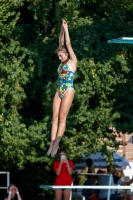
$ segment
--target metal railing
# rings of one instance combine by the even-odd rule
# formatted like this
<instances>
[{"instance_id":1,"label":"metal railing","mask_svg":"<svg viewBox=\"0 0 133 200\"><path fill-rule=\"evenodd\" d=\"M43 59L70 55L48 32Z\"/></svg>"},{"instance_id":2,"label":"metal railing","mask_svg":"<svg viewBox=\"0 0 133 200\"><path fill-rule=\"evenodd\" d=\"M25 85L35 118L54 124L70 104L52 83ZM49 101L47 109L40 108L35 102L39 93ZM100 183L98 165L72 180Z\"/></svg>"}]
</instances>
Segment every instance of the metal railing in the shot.
<instances>
[{"instance_id":1,"label":"metal railing","mask_svg":"<svg viewBox=\"0 0 133 200\"><path fill-rule=\"evenodd\" d=\"M6 174L6 186L4 187L5 186L0 186L0 189L8 189L8 187L10 183L10 172L2 171L0 171L0 176L2 174Z\"/></svg>"},{"instance_id":2,"label":"metal railing","mask_svg":"<svg viewBox=\"0 0 133 200\"><path fill-rule=\"evenodd\" d=\"M72 189L70 190L75 189L99 189L108 190L107 200L110 200L110 191L111 189L115 189L119 190L128 189L133 190L133 185L128 186L124 186L123 184L123 186L111 185L112 179L112 177L113 179L112 174L108 174L104 173L103 174L87 173L83 173L78 175L89 175L93 176L91 175L96 176L107 176L109 177L108 181L108 185L87 185L89 186L82 185L78 185L66 186L62 186L46 185L40 185L39 187L43 189Z\"/></svg>"}]
</instances>

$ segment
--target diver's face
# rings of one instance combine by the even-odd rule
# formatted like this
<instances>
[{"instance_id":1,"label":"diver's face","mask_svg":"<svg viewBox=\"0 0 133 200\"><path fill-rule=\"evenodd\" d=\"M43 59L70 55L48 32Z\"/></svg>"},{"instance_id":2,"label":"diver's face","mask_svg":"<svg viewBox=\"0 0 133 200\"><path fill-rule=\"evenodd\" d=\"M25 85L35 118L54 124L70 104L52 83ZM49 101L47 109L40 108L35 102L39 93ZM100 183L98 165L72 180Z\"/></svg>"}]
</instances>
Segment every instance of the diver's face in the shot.
<instances>
[{"instance_id":1,"label":"diver's face","mask_svg":"<svg viewBox=\"0 0 133 200\"><path fill-rule=\"evenodd\" d=\"M60 51L56 54L58 54L58 57L61 62L63 62L67 60L68 58L68 53L65 53L61 51Z\"/></svg>"}]
</instances>

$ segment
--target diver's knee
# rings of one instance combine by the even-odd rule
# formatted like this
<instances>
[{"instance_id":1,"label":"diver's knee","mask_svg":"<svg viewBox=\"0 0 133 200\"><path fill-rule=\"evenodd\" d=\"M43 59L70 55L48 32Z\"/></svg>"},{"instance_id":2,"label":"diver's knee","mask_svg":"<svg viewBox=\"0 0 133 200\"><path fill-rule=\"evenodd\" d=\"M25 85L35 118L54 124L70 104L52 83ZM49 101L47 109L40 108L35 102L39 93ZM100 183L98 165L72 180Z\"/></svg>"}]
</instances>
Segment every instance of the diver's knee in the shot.
<instances>
[{"instance_id":1,"label":"diver's knee","mask_svg":"<svg viewBox=\"0 0 133 200\"><path fill-rule=\"evenodd\" d=\"M52 118L53 123L54 122L58 122L58 115L53 115Z\"/></svg>"},{"instance_id":2,"label":"diver's knee","mask_svg":"<svg viewBox=\"0 0 133 200\"><path fill-rule=\"evenodd\" d=\"M66 115L65 115L61 113L59 116L59 121L61 122L65 122L66 120Z\"/></svg>"}]
</instances>

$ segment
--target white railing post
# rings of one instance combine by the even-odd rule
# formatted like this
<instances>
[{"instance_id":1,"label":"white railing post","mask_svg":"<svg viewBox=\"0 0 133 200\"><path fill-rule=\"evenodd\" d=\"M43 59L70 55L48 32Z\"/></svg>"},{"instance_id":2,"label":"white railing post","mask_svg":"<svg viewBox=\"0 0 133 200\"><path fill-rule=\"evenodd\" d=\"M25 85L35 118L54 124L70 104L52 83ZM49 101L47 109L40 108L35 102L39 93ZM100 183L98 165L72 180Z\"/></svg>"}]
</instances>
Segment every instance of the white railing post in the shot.
<instances>
[{"instance_id":1,"label":"white railing post","mask_svg":"<svg viewBox=\"0 0 133 200\"><path fill-rule=\"evenodd\" d=\"M109 176L109 186L111 186L112 178L113 178L111 173ZM110 200L110 197L111 189L109 189L108 192L107 200Z\"/></svg>"},{"instance_id":2,"label":"white railing post","mask_svg":"<svg viewBox=\"0 0 133 200\"><path fill-rule=\"evenodd\" d=\"M9 187L10 183L10 172L7 172L7 189Z\"/></svg>"},{"instance_id":3,"label":"white railing post","mask_svg":"<svg viewBox=\"0 0 133 200\"><path fill-rule=\"evenodd\" d=\"M10 184L10 172L8 172L0 171L0 174L6 174L7 178L6 176L7 183L5 187L1 186L0 185L0 189L8 189L8 187Z\"/></svg>"}]
</instances>

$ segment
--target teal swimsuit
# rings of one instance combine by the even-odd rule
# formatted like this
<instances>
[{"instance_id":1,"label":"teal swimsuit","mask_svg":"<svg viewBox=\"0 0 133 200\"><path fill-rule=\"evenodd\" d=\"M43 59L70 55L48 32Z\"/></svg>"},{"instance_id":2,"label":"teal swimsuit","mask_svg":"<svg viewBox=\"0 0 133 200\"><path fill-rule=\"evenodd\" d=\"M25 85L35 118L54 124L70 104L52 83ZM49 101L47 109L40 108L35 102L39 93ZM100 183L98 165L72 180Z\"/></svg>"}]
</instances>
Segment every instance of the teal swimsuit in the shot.
<instances>
[{"instance_id":1,"label":"teal swimsuit","mask_svg":"<svg viewBox=\"0 0 133 200\"><path fill-rule=\"evenodd\" d=\"M68 64L66 64L63 66L59 65L58 70L58 89L59 97L62 99L64 95L64 94L68 88L74 88L73 83L75 73L70 69Z\"/></svg>"}]
</instances>

